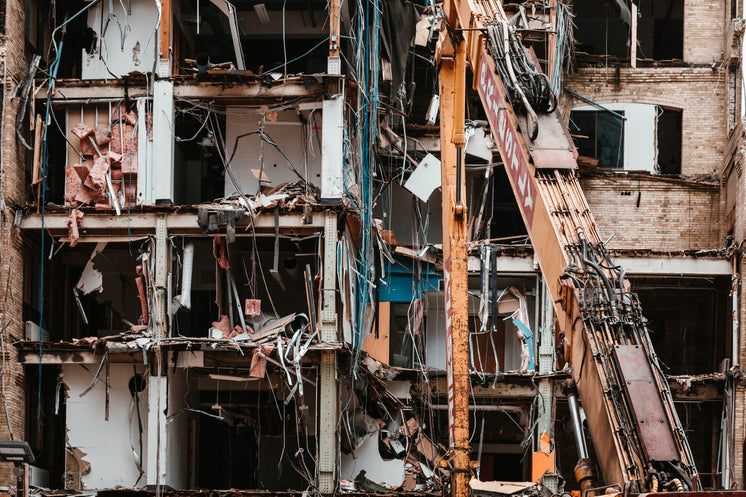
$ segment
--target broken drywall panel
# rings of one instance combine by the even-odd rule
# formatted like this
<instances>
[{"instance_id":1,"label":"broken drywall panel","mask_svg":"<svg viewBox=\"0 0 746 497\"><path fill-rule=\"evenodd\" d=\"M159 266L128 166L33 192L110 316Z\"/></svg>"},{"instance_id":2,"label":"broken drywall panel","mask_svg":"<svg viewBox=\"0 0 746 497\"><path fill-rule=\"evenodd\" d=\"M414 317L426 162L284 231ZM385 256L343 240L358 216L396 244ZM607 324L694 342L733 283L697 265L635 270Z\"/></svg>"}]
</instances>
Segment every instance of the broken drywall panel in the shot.
<instances>
[{"instance_id":1,"label":"broken drywall panel","mask_svg":"<svg viewBox=\"0 0 746 497\"><path fill-rule=\"evenodd\" d=\"M128 11L124 10L124 2L100 2L88 11L88 27L96 33L95 49L91 54L82 49L82 79L105 79L118 78L136 71L144 73L153 71L155 58L154 45L158 40L159 12L158 3L148 0L134 0L127 3Z\"/></svg>"},{"instance_id":2,"label":"broken drywall panel","mask_svg":"<svg viewBox=\"0 0 746 497\"><path fill-rule=\"evenodd\" d=\"M139 428L134 399L130 392L130 381L134 376L132 364L120 364L114 363L109 365L109 420L105 420L106 396L106 378L102 375L90 391L81 398L80 395L91 386L96 370L92 368L85 369L79 364L62 364L63 381L68 388L68 395L65 406L68 442L70 447L79 449L88 455L84 458L91 466L90 472L81 476L81 481L85 489L101 489L118 487L133 488L140 478L140 484L144 484L145 478L141 479L135 458L139 453ZM143 427L143 441L147 439L147 424L148 402L146 394L140 393L138 400ZM143 459L148 456L143 449ZM146 467L143 460L140 467Z\"/></svg>"},{"instance_id":3,"label":"broken drywall panel","mask_svg":"<svg viewBox=\"0 0 746 497\"><path fill-rule=\"evenodd\" d=\"M403 186L424 202L428 201L433 191L441 185L441 165L440 160L433 155L429 153L422 160Z\"/></svg>"},{"instance_id":4,"label":"broken drywall panel","mask_svg":"<svg viewBox=\"0 0 746 497\"><path fill-rule=\"evenodd\" d=\"M359 446L350 454L342 454L340 478L354 480L361 471L365 470L365 475L369 480L386 487L392 488L401 486L404 480L405 461L399 459L383 460L379 451L379 442L380 430L376 428L376 431L367 435Z\"/></svg>"},{"instance_id":5,"label":"broken drywall panel","mask_svg":"<svg viewBox=\"0 0 746 497\"><path fill-rule=\"evenodd\" d=\"M94 260L98 255L102 253L108 242L99 242L96 246L88 260L76 285L77 291L78 289L84 296L93 292L103 293L103 273L95 267Z\"/></svg>"},{"instance_id":6,"label":"broken drywall panel","mask_svg":"<svg viewBox=\"0 0 746 497\"><path fill-rule=\"evenodd\" d=\"M475 126L467 126L467 133L468 137L465 149L466 154L483 160L487 162L492 162L493 152L493 148L496 146L492 138L492 134L486 126L482 125Z\"/></svg>"},{"instance_id":7,"label":"broken drywall panel","mask_svg":"<svg viewBox=\"0 0 746 497\"><path fill-rule=\"evenodd\" d=\"M321 201L328 203L340 203L343 195L343 162L344 140L344 93L339 93L323 101L322 140L321 175Z\"/></svg>"},{"instance_id":8,"label":"broken drywall panel","mask_svg":"<svg viewBox=\"0 0 746 497\"><path fill-rule=\"evenodd\" d=\"M32 321L26 321L24 324L25 339L31 341L38 342L40 338L39 336L40 328L37 324ZM45 328L41 332L41 341L48 342L50 338L49 333Z\"/></svg>"},{"instance_id":9,"label":"broken drywall panel","mask_svg":"<svg viewBox=\"0 0 746 497\"><path fill-rule=\"evenodd\" d=\"M312 184L319 185L321 178L321 151L322 115L317 109L302 113L303 122L295 110L286 110L277 112L273 119L268 118L271 114L264 109L265 115L263 126L266 139L262 149L259 131L262 126L262 115L260 111L243 107L227 107L226 112L226 145L228 157L233 157L230 165L239 186L245 194L257 194L259 185L259 171L268 178L270 184L263 181L262 184L274 187L284 183L299 181L299 175ZM237 191L231 180L230 175L225 174L225 196L234 195ZM270 144L266 140L273 140L279 149ZM238 136L247 134L241 138L236 141ZM258 174L252 173L255 168Z\"/></svg>"}]
</instances>

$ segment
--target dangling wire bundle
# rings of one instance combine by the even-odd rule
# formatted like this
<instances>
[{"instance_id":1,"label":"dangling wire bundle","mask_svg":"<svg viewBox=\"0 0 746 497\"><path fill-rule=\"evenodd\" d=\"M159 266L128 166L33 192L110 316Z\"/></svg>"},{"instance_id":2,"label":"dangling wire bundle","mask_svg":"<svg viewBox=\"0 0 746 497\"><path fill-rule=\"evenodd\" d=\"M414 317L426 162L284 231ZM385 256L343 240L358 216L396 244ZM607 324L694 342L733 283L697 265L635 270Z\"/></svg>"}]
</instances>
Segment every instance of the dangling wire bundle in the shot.
<instances>
[{"instance_id":1,"label":"dangling wire bundle","mask_svg":"<svg viewBox=\"0 0 746 497\"><path fill-rule=\"evenodd\" d=\"M511 104L517 112L527 111L530 115L535 112L546 113L551 113L556 106L556 99L551 90L548 77L543 73L537 70L534 64L529 58L514 29L506 21L488 24L487 28L490 41L489 46L490 52L496 64L497 70L504 85Z\"/></svg>"}]
</instances>

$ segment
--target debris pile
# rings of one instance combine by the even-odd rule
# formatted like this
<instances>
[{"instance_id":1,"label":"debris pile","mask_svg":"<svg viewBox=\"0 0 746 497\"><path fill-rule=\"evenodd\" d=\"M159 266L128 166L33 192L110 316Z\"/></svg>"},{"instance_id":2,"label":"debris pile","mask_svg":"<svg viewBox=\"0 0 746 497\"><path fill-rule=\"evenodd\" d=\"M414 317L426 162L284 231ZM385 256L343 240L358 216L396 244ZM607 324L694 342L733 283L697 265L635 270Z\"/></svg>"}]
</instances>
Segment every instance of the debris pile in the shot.
<instances>
[{"instance_id":1,"label":"debris pile","mask_svg":"<svg viewBox=\"0 0 746 497\"><path fill-rule=\"evenodd\" d=\"M82 122L72 127L70 141L74 144L76 140L80 146L76 149L80 156L81 163L65 167L66 180L65 207L78 207L82 205L92 205L98 210L105 210L135 207L136 201L138 163L137 159L138 147L137 139L138 115L134 110L125 113L125 105L111 109L111 128L93 127Z\"/></svg>"}]
</instances>

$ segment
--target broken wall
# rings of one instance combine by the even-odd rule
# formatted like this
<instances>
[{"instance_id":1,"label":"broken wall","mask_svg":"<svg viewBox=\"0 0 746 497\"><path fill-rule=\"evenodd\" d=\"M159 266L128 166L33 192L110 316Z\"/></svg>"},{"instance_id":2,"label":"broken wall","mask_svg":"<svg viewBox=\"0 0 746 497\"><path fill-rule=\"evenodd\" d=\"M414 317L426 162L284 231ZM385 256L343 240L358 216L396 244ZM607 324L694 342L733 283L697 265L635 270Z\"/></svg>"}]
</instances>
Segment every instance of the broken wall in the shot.
<instances>
[{"instance_id":1,"label":"broken wall","mask_svg":"<svg viewBox=\"0 0 746 497\"><path fill-rule=\"evenodd\" d=\"M134 71L145 73L153 72L154 67L160 17L160 3L149 0L133 0L128 2L100 2L87 12L88 25L97 35L96 51L89 54L83 49L82 54L82 79L107 79L123 77Z\"/></svg>"},{"instance_id":2,"label":"broken wall","mask_svg":"<svg viewBox=\"0 0 746 497\"><path fill-rule=\"evenodd\" d=\"M260 109L256 110L244 107L226 107L226 145L228 158L233 157L230 163L235 173L237 182L245 194L256 194L260 183L259 179L261 171L262 184L275 187L283 183L298 181L300 177L319 187L321 183L321 108L302 111L303 122L295 110L270 111ZM227 197L237 191L227 174L225 180L225 193ZM259 133L262 129L267 138L263 144ZM277 149L267 141L272 140L277 144Z\"/></svg>"},{"instance_id":3,"label":"broken wall","mask_svg":"<svg viewBox=\"0 0 746 497\"><path fill-rule=\"evenodd\" d=\"M144 485L145 475L141 479L134 455L139 453L139 430L134 398L130 393L130 381L133 377L133 364L109 364L109 396L107 421L107 400L106 373L102 372L92 389L86 393L94 379L98 364L87 364L85 369L79 364L67 364L62 366L63 381L68 386L68 398L65 402L69 447L81 449L86 455L83 459L91 464L90 472L80 477L85 489L100 489L117 487L134 488L137 484ZM140 414L143 425L143 458L140 467L147 468L148 399L147 390L139 395Z\"/></svg>"}]
</instances>

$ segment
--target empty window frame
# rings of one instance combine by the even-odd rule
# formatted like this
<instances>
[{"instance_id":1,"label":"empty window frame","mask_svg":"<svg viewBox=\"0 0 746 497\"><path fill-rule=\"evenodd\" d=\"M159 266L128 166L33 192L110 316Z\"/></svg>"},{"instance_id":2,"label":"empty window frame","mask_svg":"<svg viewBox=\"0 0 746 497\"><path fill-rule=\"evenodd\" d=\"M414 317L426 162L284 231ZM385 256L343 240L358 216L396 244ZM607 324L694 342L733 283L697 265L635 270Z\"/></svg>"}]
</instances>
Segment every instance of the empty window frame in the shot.
<instances>
[{"instance_id":1,"label":"empty window frame","mask_svg":"<svg viewBox=\"0 0 746 497\"><path fill-rule=\"evenodd\" d=\"M598 166L603 168L620 169L624 167L624 127L623 113L613 113L597 109L591 110L582 109L572 111L571 118L571 129L576 138L576 144L580 156L591 157L599 160Z\"/></svg>"},{"instance_id":2,"label":"empty window frame","mask_svg":"<svg viewBox=\"0 0 746 497\"><path fill-rule=\"evenodd\" d=\"M570 131L573 135L580 155L598 160L598 167L612 169L620 169L672 175L681 174L682 142L682 111L648 104L626 103L610 103L601 108L594 106L583 106L574 108L571 114Z\"/></svg>"},{"instance_id":3,"label":"empty window frame","mask_svg":"<svg viewBox=\"0 0 746 497\"><path fill-rule=\"evenodd\" d=\"M681 173L682 149L682 110L673 109L659 108L656 124L657 132L657 171L661 174L677 175Z\"/></svg>"},{"instance_id":4,"label":"empty window frame","mask_svg":"<svg viewBox=\"0 0 746 497\"><path fill-rule=\"evenodd\" d=\"M636 38L638 59L670 60L683 58L683 26L684 0L640 0L635 2L638 12L636 37L632 36L630 21L632 6L628 0L612 0L605 2L599 2L595 0L573 0L574 22L576 26L575 37L578 43L577 50L580 54L597 55L606 55L626 60L630 58L632 40Z\"/></svg>"}]
</instances>

